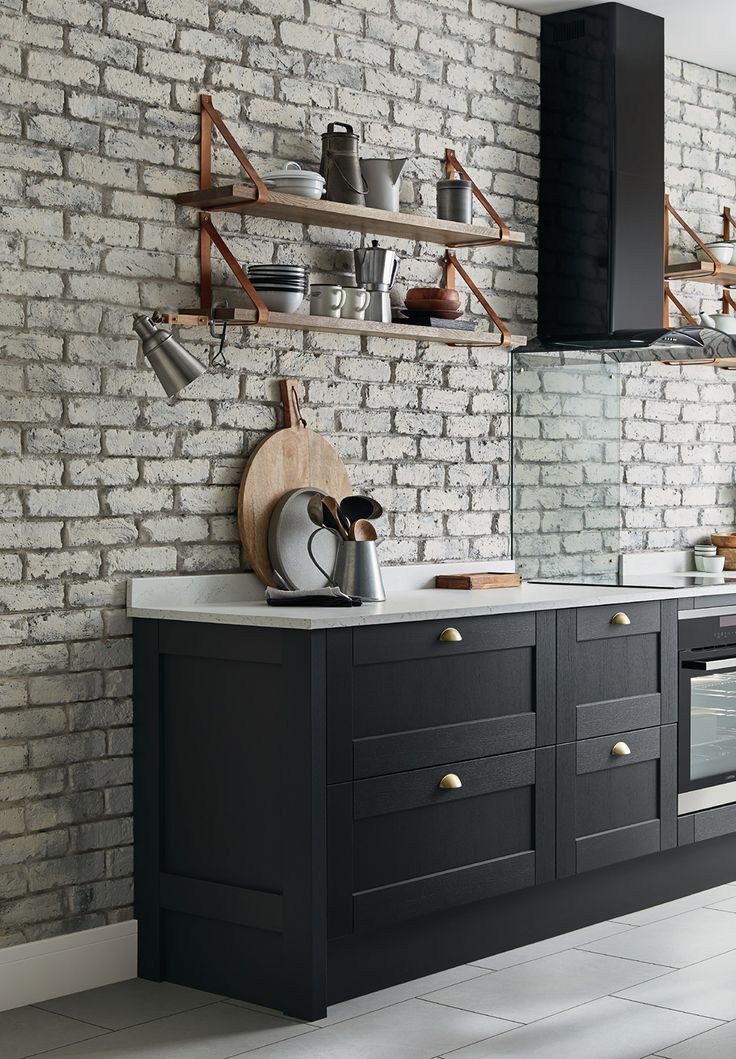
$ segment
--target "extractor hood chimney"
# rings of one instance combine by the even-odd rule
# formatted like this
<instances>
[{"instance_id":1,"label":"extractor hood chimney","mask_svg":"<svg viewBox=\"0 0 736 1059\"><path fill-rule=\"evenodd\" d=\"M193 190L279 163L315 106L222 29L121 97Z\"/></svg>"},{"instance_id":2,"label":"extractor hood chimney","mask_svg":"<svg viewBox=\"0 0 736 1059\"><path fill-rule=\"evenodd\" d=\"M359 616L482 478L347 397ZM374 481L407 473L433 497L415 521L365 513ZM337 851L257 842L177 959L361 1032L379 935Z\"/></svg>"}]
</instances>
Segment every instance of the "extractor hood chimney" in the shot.
<instances>
[{"instance_id":1,"label":"extractor hood chimney","mask_svg":"<svg viewBox=\"0 0 736 1059\"><path fill-rule=\"evenodd\" d=\"M541 81L539 271L539 335L526 349L610 351L618 359L708 362L736 361L736 341L710 328L690 327L668 330L663 327L664 221L664 19L615 2L544 16L541 21Z\"/></svg>"}]
</instances>

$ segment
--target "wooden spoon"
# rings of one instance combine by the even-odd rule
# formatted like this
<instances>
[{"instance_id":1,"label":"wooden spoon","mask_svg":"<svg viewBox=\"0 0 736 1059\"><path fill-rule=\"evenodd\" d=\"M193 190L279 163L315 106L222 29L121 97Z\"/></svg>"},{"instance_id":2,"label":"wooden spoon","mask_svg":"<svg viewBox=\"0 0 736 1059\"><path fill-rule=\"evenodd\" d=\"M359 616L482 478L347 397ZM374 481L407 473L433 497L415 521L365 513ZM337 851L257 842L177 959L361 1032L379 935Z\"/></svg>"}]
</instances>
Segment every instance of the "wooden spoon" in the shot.
<instances>
[{"instance_id":1,"label":"wooden spoon","mask_svg":"<svg viewBox=\"0 0 736 1059\"><path fill-rule=\"evenodd\" d=\"M350 525L349 539L364 542L377 540L377 532L372 523L367 519L358 519Z\"/></svg>"},{"instance_id":2,"label":"wooden spoon","mask_svg":"<svg viewBox=\"0 0 736 1059\"><path fill-rule=\"evenodd\" d=\"M323 509L327 511L344 541L348 539L348 534L341 519L337 501L334 497L324 496L322 500Z\"/></svg>"}]
</instances>

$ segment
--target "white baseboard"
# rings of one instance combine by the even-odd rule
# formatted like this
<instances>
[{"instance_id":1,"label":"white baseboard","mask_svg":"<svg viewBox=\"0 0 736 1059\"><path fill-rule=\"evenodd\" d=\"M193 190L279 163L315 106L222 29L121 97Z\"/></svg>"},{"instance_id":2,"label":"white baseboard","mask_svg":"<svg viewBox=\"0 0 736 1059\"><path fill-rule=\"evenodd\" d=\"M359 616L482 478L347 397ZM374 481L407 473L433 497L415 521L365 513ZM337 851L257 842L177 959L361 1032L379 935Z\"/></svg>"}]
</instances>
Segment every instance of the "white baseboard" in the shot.
<instances>
[{"instance_id":1,"label":"white baseboard","mask_svg":"<svg viewBox=\"0 0 736 1059\"><path fill-rule=\"evenodd\" d=\"M9 947L0 951L0 1012L135 977L137 973L137 922L133 920Z\"/></svg>"}]
</instances>

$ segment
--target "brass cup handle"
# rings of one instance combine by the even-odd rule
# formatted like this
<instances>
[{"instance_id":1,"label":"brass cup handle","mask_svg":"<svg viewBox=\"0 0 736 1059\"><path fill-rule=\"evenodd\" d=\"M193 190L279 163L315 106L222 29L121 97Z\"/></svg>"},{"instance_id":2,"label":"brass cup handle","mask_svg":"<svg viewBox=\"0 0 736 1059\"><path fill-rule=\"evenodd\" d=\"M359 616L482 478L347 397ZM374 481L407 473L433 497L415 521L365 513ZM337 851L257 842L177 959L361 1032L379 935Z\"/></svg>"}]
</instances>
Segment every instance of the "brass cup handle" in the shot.
<instances>
[{"instance_id":1,"label":"brass cup handle","mask_svg":"<svg viewBox=\"0 0 736 1059\"><path fill-rule=\"evenodd\" d=\"M626 613L622 612L616 612L612 617L609 624L616 625L630 625L631 623L630 619Z\"/></svg>"},{"instance_id":2,"label":"brass cup handle","mask_svg":"<svg viewBox=\"0 0 736 1059\"><path fill-rule=\"evenodd\" d=\"M450 790L462 788L462 783L459 777L455 774L450 773L444 776L439 783L439 788L445 790Z\"/></svg>"},{"instance_id":3,"label":"brass cup handle","mask_svg":"<svg viewBox=\"0 0 736 1059\"><path fill-rule=\"evenodd\" d=\"M458 630L452 627L448 627L441 632L439 636L439 642L458 642L462 641L462 636Z\"/></svg>"},{"instance_id":4,"label":"brass cup handle","mask_svg":"<svg viewBox=\"0 0 736 1059\"><path fill-rule=\"evenodd\" d=\"M631 754L631 750L627 743L620 740L619 742L615 743L610 752L612 756L621 757L628 756Z\"/></svg>"}]
</instances>

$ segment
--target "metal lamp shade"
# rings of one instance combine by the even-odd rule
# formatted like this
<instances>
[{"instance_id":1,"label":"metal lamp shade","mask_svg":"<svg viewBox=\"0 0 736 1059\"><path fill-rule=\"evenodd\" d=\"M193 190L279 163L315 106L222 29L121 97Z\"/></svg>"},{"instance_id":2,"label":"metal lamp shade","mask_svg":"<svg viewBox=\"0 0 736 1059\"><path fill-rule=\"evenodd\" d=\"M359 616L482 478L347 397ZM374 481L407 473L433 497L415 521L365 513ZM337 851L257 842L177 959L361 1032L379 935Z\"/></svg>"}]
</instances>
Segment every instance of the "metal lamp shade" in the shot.
<instances>
[{"instance_id":1,"label":"metal lamp shade","mask_svg":"<svg viewBox=\"0 0 736 1059\"><path fill-rule=\"evenodd\" d=\"M198 360L192 355L166 330L158 326L148 316L137 316L134 322L134 329L141 339L143 352L161 383L168 397L174 397L207 371Z\"/></svg>"}]
</instances>

